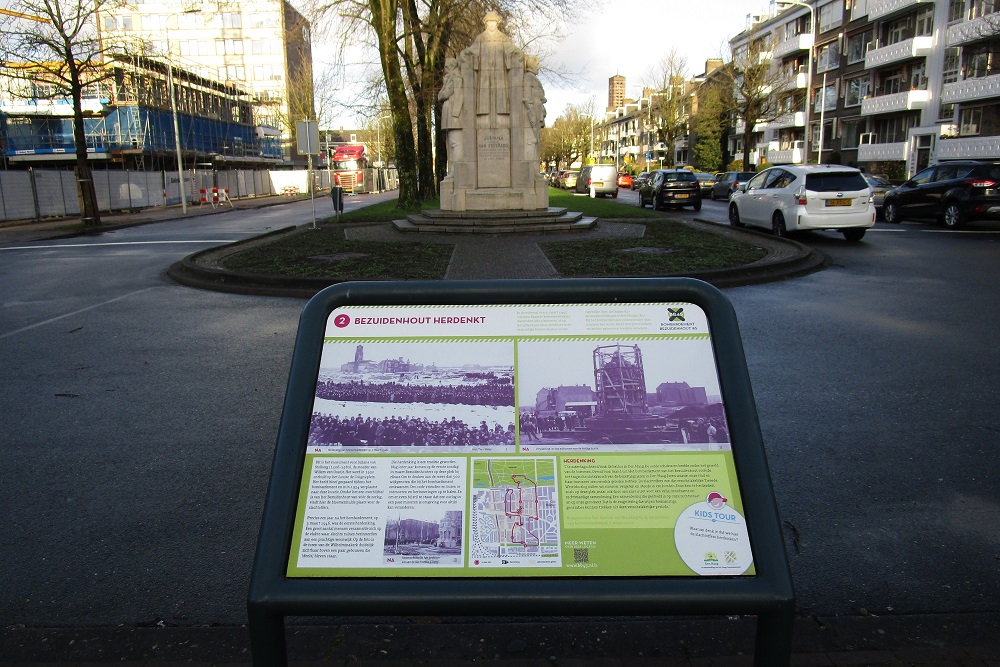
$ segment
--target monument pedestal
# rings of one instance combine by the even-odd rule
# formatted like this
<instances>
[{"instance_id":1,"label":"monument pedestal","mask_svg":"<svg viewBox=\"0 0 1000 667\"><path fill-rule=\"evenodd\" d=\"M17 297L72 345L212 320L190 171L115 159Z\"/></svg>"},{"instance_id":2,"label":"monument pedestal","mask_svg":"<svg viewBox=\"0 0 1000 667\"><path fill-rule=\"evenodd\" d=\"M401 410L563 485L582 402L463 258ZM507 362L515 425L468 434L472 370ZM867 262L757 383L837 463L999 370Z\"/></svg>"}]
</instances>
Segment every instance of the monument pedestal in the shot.
<instances>
[{"instance_id":1,"label":"monument pedestal","mask_svg":"<svg viewBox=\"0 0 1000 667\"><path fill-rule=\"evenodd\" d=\"M581 212L569 212L566 208L549 207L545 209L525 210L484 210L462 211L435 209L423 211L419 214L409 215L406 219L393 221L394 228L403 232L494 234L513 233L547 233L591 230L596 225L597 217L585 217Z\"/></svg>"}]
</instances>

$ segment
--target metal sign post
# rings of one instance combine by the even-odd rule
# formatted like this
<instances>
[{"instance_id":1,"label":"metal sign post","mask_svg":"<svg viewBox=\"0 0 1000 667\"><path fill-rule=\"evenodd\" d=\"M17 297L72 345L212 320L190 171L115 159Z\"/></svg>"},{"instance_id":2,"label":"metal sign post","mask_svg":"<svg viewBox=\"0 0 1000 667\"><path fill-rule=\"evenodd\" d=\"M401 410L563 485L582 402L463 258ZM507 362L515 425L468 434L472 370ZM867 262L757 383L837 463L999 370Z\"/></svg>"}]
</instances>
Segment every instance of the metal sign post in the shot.
<instances>
[{"instance_id":1,"label":"metal sign post","mask_svg":"<svg viewBox=\"0 0 1000 667\"><path fill-rule=\"evenodd\" d=\"M308 156L308 185L312 207L312 227L316 229L315 194L315 189L313 181L313 167L312 156L319 153L319 138L318 123L314 121L305 120L296 122L297 150L299 154L304 154Z\"/></svg>"},{"instance_id":2,"label":"metal sign post","mask_svg":"<svg viewBox=\"0 0 1000 667\"><path fill-rule=\"evenodd\" d=\"M522 615L526 609L539 616L757 615L756 667L787 665L790 661L794 593L735 311L719 290L698 280L680 278L346 283L327 288L307 303L300 321L248 597L249 627L254 666L286 666L285 616Z\"/></svg>"}]
</instances>

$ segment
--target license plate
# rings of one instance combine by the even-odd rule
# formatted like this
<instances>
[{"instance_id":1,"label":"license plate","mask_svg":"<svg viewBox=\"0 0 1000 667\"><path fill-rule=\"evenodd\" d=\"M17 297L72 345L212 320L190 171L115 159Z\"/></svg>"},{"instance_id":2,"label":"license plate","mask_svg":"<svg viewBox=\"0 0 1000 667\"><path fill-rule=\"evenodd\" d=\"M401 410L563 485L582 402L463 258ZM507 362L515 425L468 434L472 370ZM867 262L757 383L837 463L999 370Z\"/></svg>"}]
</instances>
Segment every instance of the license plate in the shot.
<instances>
[{"instance_id":1,"label":"license plate","mask_svg":"<svg viewBox=\"0 0 1000 667\"><path fill-rule=\"evenodd\" d=\"M850 206L853 200L849 199L827 199L826 202L826 206Z\"/></svg>"},{"instance_id":2,"label":"license plate","mask_svg":"<svg viewBox=\"0 0 1000 667\"><path fill-rule=\"evenodd\" d=\"M679 194L675 194L675 198L681 199L690 197L689 196L689 194L685 193L677 193Z\"/></svg>"},{"instance_id":3,"label":"license plate","mask_svg":"<svg viewBox=\"0 0 1000 667\"><path fill-rule=\"evenodd\" d=\"M594 182L593 185L595 187L603 187L603 182Z\"/></svg>"}]
</instances>

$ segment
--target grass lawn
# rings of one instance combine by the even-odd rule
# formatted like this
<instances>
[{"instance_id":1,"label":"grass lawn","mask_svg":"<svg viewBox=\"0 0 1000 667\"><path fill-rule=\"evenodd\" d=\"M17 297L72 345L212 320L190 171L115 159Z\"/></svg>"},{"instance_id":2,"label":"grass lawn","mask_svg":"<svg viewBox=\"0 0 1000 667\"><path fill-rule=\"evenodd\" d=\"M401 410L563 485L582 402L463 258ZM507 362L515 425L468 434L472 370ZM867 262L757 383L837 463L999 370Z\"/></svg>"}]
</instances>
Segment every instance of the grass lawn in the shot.
<instances>
[{"instance_id":1,"label":"grass lawn","mask_svg":"<svg viewBox=\"0 0 1000 667\"><path fill-rule=\"evenodd\" d=\"M540 243L540 247L563 277L650 277L738 266L760 259L765 251L759 247L688 227L650 210L623 204L611 198L589 198L550 188L550 205L605 219L630 220L646 224L644 238L586 240ZM227 269L243 273L324 278L332 281L442 279L455 246L449 243L405 242L389 243L347 240L344 236L344 224L382 223L419 211L398 210L394 199L343 214L340 225L330 219L317 229L306 228L228 256L223 263ZM439 208L439 201L424 202L423 209ZM490 243L489 237L480 237L483 243Z\"/></svg>"}]
</instances>

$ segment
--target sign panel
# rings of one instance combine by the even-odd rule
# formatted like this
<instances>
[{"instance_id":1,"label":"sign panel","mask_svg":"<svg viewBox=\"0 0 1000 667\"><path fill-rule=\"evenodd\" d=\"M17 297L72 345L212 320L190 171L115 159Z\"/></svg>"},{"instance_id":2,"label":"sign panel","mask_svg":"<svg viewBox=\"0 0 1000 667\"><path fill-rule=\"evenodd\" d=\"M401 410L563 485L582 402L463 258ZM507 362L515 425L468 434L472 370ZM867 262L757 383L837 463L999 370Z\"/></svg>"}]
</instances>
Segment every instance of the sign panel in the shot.
<instances>
[{"instance_id":1,"label":"sign panel","mask_svg":"<svg viewBox=\"0 0 1000 667\"><path fill-rule=\"evenodd\" d=\"M301 155L310 155L319 154L320 150L318 121L296 121L297 152Z\"/></svg>"},{"instance_id":2,"label":"sign panel","mask_svg":"<svg viewBox=\"0 0 1000 667\"><path fill-rule=\"evenodd\" d=\"M342 305L329 312L316 377L286 572L288 578L332 577L735 576L756 574L708 315L694 302L440 305Z\"/></svg>"}]
</instances>

